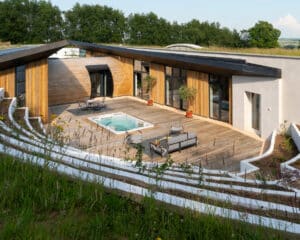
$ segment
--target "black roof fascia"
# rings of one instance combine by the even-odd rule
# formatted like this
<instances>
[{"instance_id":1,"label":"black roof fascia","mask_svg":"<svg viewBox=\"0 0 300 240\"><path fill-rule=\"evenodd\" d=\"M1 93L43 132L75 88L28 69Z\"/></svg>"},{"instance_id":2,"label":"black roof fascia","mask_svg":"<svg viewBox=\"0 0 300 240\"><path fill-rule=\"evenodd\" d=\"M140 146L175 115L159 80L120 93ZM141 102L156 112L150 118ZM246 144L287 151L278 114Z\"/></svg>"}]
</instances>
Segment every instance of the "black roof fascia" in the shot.
<instances>
[{"instance_id":1,"label":"black roof fascia","mask_svg":"<svg viewBox=\"0 0 300 240\"><path fill-rule=\"evenodd\" d=\"M244 60L227 58L215 57L199 56L183 54L171 53L154 51L140 50L122 47L111 46L68 40L65 40L48 44L18 51L0 56L0 70L20 65L43 58L48 57L62 48L71 45L78 47L82 49L94 51L116 56L131 58L141 60L146 62L150 62L197 71L208 73L213 73L231 75L256 76L277 78L281 78L281 69L248 63Z\"/></svg>"},{"instance_id":2,"label":"black roof fascia","mask_svg":"<svg viewBox=\"0 0 300 240\"><path fill-rule=\"evenodd\" d=\"M164 52L152 51L139 50L128 48L112 46L109 46L91 43L87 43L75 41L70 40L69 43L80 48L112 55L131 58L138 59L144 61L152 62L177 67L208 73L215 73L232 75L236 75L264 77L281 78L281 69L275 68L259 65L247 63L246 60L215 57L197 56L193 55L169 53Z\"/></svg>"},{"instance_id":3,"label":"black roof fascia","mask_svg":"<svg viewBox=\"0 0 300 240\"><path fill-rule=\"evenodd\" d=\"M48 58L48 57L62 48L69 45L69 43L67 40L63 40L58 42L47 44L40 46L25 49L8 54L1 55L0 58L0 70L2 70L13 67L21 65L44 58Z\"/></svg>"}]
</instances>

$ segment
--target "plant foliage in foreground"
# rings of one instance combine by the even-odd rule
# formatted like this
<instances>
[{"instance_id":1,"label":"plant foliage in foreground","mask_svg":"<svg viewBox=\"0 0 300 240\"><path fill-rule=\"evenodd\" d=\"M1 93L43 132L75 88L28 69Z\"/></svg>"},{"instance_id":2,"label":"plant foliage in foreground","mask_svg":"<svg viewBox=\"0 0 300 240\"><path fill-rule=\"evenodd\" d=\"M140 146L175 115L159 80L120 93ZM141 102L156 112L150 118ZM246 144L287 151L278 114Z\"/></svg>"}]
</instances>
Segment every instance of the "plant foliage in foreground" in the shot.
<instances>
[{"instance_id":1,"label":"plant foliage in foreground","mask_svg":"<svg viewBox=\"0 0 300 240\"><path fill-rule=\"evenodd\" d=\"M141 203L137 203L125 197L121 197L114 193L108 193L98 184L87 183L54 173L45 168L22 163L12 158L0 154L0 239L140 239L250 239L284 239L280 233L246 224L209 216L200 215L189 211L174 211L164 205L158 204L151 199L145 198Z\"/></svg>"}]
</instances>

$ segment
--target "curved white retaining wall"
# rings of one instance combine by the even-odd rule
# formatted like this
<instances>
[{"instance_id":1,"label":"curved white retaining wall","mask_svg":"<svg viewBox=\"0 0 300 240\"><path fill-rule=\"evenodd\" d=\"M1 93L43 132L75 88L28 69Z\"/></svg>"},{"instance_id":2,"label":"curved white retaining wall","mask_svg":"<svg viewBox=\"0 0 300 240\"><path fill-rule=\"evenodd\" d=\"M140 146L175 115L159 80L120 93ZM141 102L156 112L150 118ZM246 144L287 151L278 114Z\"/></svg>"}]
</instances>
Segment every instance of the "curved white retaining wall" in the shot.
<instances>
[{"instance_id":1,"label":"curved white retaining wall","mask_svg":"<svg viewBox=\"0 0 300 240\"><path fill-rule=\"evenodd\" d=\"M278 131L273 131L270 137L271 138L270 143L269 149L263 154L259 156L243 160L240 163L240 173L239 173L235 175L240 176L254 172L258 170L259 170L259 168L253 165L252 162L258 161L264 158L269 156L273 153L274 149L277 132Z\"/></svg>"},{"instance_id":2,"label":"curved white retaining wall","mask_svg":"<svg viewBox=\"0 0 300 240\"><path fill-rule=\"evenodd\" d=\"M71 149L67 147L54 145L53 143L42 143L34 139L25 137L20 134L19 138L24 141L31 142L35 145L39 147L44 151L47 149L73 157L78 158L85 160L94 161L98 163L106 164L113 167L122 168L126 170L137 172L137 168L134 166L136 162L126 162L123 160L116 158L98 155L99 154L93 154L76 149ZM244 187L236 186L232 186L232 184L227 184L229 185L224 184L212 183L206 182L207 186L214 187L230 189L230 188L234 188L237 190L241 190L246 188ZM190 175L189 173L180 172L168 170L164 176L164 177L168 177L165 175L170 174L181 175L183 179L177 179L177 180L186 182ZM202 173L204 174L209 173L220 174L224 174L228 173L224 171L203 169ZM229 177L214 177L220 180L229 181L230 179ZM245 182L244 179L233 179L233 181L237 183L240 182ZM246 182L259 184L261 182L254 180L250 180ZM268 182L269 185L276 185L277 181ZM146 167L151 168L156 166L152 164L147 164ZM202 179L213 179L213 176L207 176ZM193 177L199 177L199 173L197 174L193 174ZM258 192L262 190L255 188L254 191ZM171 176L167 178L175 180L175 178ZM247 188L247 191L251 191L252 188ZM174 167L174 169L179 170L178 167ZM272 191L272 194L277 194L276 192ZM0 122L1 124L5 126L5 124ZM9 129L11 133L14 131ZM5 129L8 130L7 127L6 125ZM191 182L195 182L195 180Z\"/></svg>"},{"instance_id":3,"label":"curved white retaining wall","mask_svg":"<svg viewBox=\"0 0 300 240\"><path fill-rule=\"evenodd\" d=\"M14 97L11 102L10 106L9 107L8 116L10 121L13 125L14 127L28 136L29 136L35 139L37 138L34 134L28 131L18 124L15 120L13 116L14 113L17 107L17 99Z\"/></svg>"},{"instance_id":4,"label":"curved white retaining wall","mask_svg":"<svg viewBox=\"0 0 300 240\"><path fill-rule=\"evenodd\" d=\"M290 127L290 130L291 136L294 142L297 147L298 151L300 152L300 132L296 124L292 123ZM300 161L300 153L299 154L290 160L283 163L280 166L282 172L288 170L292 171L296 171L300 173L300 169L293 167L290 165L296 162L296 161Z\"/></svg>"},{"instance_id":5,"label":"curved white retaining wall","mask_svg":"<svg viewBox=\"0 0 300 240\"><path fill-rule=\"evenodd\" d=\"M150 196L159 201L176 206L192 209L192 210L207 214L214 214L215 216L219 216L227 218L234 219L271 228L289 232L299 234L300 232L300 224L290 222L286 221L247 213L215 206L192 200L191 200L161 192L153 192L145 188L137 186L120 181L98 175L61 164L59 164L34 156L25 153L0 144L0 151L16 157L25 162L30 162L44 167L46 163L49 168L74 177L74 176L85 181L96 182L103 184L105 188L116 189L125 192L135 194L142 196Z\"/></svg>"},{"instance_id":6,"label":"curved white retaining wall","mask_svg":"<svg viewBox=\"0 0 300 240\"><path fill-rule=\"evenodd\" d=\"M29 117L29 119L34 119L38 121L39 126L43 133L44 134L46 135L46 130L42 122L41 117Z\"/></svg>"},{"instance_id":7,"label":"curved white retaining wall","mask_svg":"<svg viewBox=\"0 0 300 240\"><path fill-rule=\"evenodd\" d=\"M300 152L300 132L297 126L295 125L297 124L292 123L290 126L290 128L291 136L293 140L296 145L299 152Z\"/></svg>"},{"instance_id":8,"label":"curved white retaining wall","mask_svg":"<svg viewBox=\"0 0 300 240\"><path fill-rule=\"evenodd\" d=\"M73 158L69 156L64 155L47 150L49 149L42 148L25 143L18 140L9 138L2 134L0 134L0 139L12 145L18 146L23 149L28 151L37 153L46 154L51 158L66 162L66 163L75 164L80 167L93 168L91 169L103 171L106 169L109 173L117 172L116 174L118 175L132 178L136 180L148 179L149 182L149 177L143 176L139 173L137 168L133 166L128 170L136 172L134 173L130 173L120 170L113 169L109 171L107 167L105 167L91 163L86 162L75 157ZM267 189L263 189L254 187L250 187L235 185L216 183L203 181L201 184L204 186L217 188L224 189L252 192L257 193L262 193L274 195L283 196L299 197L294 192L282 191ZM163 177L169 180L178 181L191 184L198 185L200 181L188 179L179 179L176 177L163 175ZM107 159L100 159L100 165ZM156 174L154 173L147 172L153 176ZM98 158L95 163L99 163L99 158Z\"/></svg>"},{"instance_id":9,"label":"curved white retaining wall","mask_svg":"<svg viewBox=\"0 0 300 240\"><path fill-rule=\"evenodd\" d=\"M42 139L44 139L47 137L43 135L42 135L35 130L32 126L29 120L29 111L28 107L24 107L25 112L24 116L24 120L26 124L26 125L33 134L38 137Z\"/></svg>"}]
</instances>

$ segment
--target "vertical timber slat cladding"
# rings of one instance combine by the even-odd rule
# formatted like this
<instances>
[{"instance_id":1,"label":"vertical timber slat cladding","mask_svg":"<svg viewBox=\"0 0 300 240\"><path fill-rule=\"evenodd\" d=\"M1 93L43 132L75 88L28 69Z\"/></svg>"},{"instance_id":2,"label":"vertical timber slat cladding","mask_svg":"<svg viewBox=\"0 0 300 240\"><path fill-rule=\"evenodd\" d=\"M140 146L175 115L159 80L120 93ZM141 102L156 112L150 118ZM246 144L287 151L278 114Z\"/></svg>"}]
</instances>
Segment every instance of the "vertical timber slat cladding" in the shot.
<instances>
[{"instance_id":1,"label":"vertical timber slat cladding","mask_svg":"<svg viewBox=\"0 0 300 240\"><path fill-rule=\"evenodd\" d=\"M152 98L154 102L161 104L165 104L165 69L164 65L162 65L151 63L150 66L150 75L156 78L156 84L153 88L152 93Z\"/></svg>"},{"instance_id":2,"label":"vertical timber slat cladding","mask_svg":"<svg viewBox=\"0 0 300 240\"><path fill-rule=\"evenodd\" d=\"M49 106L84 101L90 98L91 94L91 82L89 73L86 66L91 65L100 65L107 64L111 72L113 80L114 88L113 96L133 96L133 61L132 59L112 57L89 57L87 58L57 59L49 59Z\"/></svg>"},{"instance_id":3,"label":"vertical timber slat cladding","mask_svg":"<svg viewBox=\"0 0 300 240\"><path fill-rule=\"evenodd\" d=\"M118 69L111 69L111 72L113 77L114 87L114 91L113 95L114 97L121 96L133 96L133 91L134 85L133 87L134 69L134 63L133 59L122 57L112 57L117 61L118 67Z\"/></svg>"},{"instance_id":4,"label":"vertical timber slat cladding","mask_svg":"<svg viewBox=\"0 0 300 240\"><path fill-rule=\"evenodd\" d=\"M191 110L195 113L193 114L199 115L204 117L208 117L209 115L209 78L208 74L199 72L192 71L188 71L187 74L187 83L188 87L192 87L196 89L197 93L193 103L190 107L190 111Z\"/></svg>"},{"instance_id":5,"label":"vertical timber slat cladding","mask_svg":"<svg viewBox=\"0 0 300 240\"><path fill-rule=\"evenodd\" d=\"M14 97L15 95L15 68L11 68L6 70L0 71L0 88L4 88L5 92L5 97Z\"/></svg>"},{"instance_id":6,"label":"vertical timber slat cladding","mask_svg":"<svg viewBox=\"0 0 300 240\"><path fill-rule=\"evenodd\" d=\"M26 105L29 109L31 116L41 116L43 121L46 122L48 121L48 63L47 59L43 59L38 61L32 62L26 65L26 98L25 96Z\"/></svg>"}]
</instances>

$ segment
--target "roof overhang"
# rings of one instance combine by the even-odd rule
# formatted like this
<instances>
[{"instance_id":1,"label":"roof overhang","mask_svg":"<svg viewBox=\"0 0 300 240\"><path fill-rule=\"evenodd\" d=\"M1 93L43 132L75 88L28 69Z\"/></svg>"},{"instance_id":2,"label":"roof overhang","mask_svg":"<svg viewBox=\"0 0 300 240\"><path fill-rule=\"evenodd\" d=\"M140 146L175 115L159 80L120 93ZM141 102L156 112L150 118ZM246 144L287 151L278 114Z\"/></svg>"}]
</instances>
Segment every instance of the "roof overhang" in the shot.
<instances>
[{"instance_id":1,"label":"roof overhang","mask_svg":"<svg viewBox=\"0 0 300 240\"><path fill-rule=\"evenodd\" d=\"M21 65L41 59L46 58L58 51L60 49L69 45L70 45L68 40L64 40L58 42L47 44L40 46L30 48L3 55L0 56L0 70L2 70Z\"/></svg>"},{"instance_id":2,"label":"roof overhang","mask_svg":"<svg viewBox=\"0 0 300 240\"><path fill-rule=\"evenodd\" d=\"M109 55L117 56L135 59L147 62L160 64L208 73L222 74L227 75L236 75L260 77L281 78L281 69L260 65L247 63L245 60L240 59L236 59L216 57L199 56L155 51L144 50L140 50L129 48L88 43L70 40L65 40L57 42L43 45L28 49L24 49L13 53L0 56L0 70L6 69L12 67L25 64L29 62L48 57L62 48L71 45L83 49L91 51L103 53Z\"/></svg>"},{"instance_id":3,"label":"roof overhang","mask_svg":"<svg viewBox=\"0 0 300 240\"><path fill-rule=\"evenodd\" d=\"M260 65L248 63L244 60L240 59L236 59L216 57L199 56L183 54L160 52L156 51L140 50L122 47L101 45L97 44L74 41L70 40L69 43L80 48L91 51L104 53L110 55L125 57L134 59L177 67L208 73L214 73L230 75L234 75L255 76L260 77L281 78L281 69Z\"/></svg>"}]
</instances>

